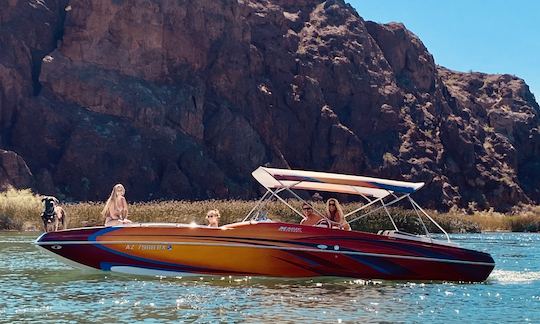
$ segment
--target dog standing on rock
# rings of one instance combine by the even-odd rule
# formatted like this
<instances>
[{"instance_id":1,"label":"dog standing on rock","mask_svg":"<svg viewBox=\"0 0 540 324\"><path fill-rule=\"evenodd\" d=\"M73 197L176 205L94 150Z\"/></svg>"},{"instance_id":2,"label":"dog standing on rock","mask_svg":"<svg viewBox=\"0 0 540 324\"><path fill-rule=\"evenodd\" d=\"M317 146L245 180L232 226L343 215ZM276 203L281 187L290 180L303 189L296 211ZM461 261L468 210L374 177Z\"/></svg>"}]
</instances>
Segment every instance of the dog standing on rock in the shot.
<instances>
[{"instance_id":1,"label":"dog standing on rock","mask_svg":"<svg viewBox=\"0 0 540 324\"><path fill-rule=\"evenodd\" d=\"M66 213L62 207L58 206L59 202L57 198L50 196L44 196L41 201L44 202L44 210L41 215L43 221L44 227L45 232L58 231L60 223L62 225L62 229L67 229L67 224Z\"/></svg>"}]
</instances>

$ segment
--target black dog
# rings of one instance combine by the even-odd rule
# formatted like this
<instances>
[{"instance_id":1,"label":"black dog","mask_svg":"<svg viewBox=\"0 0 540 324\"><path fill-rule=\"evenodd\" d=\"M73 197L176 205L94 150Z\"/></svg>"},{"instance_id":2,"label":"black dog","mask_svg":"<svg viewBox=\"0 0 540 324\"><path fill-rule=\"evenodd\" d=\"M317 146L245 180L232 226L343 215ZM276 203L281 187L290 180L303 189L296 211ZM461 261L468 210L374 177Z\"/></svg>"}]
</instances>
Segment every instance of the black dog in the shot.
<instances>
[{"instance_id":1,"label":"black dog","mask_svg":"<svg viewBox=\"0 0 540 324\"><path fill-rule=\"evenodd\" d=\"M59 202L57 198L50 196L46 196L42 198L42 202L44 202L44 210L41 216L44 226L44 230L47 232L54 231L58 231L60 223L62 224L62 229L67 229L67 223L66 214L63 208L57 205Z\"/></svg>"}]
</instances>

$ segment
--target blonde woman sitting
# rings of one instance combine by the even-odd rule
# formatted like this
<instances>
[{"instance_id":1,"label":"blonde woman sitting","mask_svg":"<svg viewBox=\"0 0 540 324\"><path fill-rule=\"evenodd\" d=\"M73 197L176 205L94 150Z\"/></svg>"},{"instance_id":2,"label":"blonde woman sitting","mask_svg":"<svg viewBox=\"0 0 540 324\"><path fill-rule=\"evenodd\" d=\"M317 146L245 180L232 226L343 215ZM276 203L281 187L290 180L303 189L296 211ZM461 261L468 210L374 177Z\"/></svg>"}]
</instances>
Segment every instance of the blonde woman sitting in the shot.
<instances>
[{"instance_id":1,"label":"blonde woman sitting","mask_svg":"<svg viewBox=\"0 0 540 324\"><path fill-rule=\"evenodd\" d=\"M207 212L206 219L207 222L209 227L219 227L219 223L220 213L218 209L214 209Z\"/></svg>"},{"instance_id":2,"label":"blonde woman sitting","mask_svg":"<svg viewBox=\"0 0 540 324\"><path fill-rule=\"evenodd\" d=\"M345 219L343 211L338 201L334 198L330 198L327 202L327 216L331 223L333 228L341 229L349 231L352 229Z\"/></svg>"},{"instance_id":3,"label":"blonde woman sitting","mask_svg":"<svg viewBox=\"0 0 540 324\"><path fill-rule=\"evenodd\" d=\"M124 196L125 194L125 187L121 184L116 184L113 188L111 194L106 203L104 208L101 213L105 220L105 226L112 226L130 223L133 223L127 219L128 215L128 208L126 200Z\"/></svg>"}]
</instances>

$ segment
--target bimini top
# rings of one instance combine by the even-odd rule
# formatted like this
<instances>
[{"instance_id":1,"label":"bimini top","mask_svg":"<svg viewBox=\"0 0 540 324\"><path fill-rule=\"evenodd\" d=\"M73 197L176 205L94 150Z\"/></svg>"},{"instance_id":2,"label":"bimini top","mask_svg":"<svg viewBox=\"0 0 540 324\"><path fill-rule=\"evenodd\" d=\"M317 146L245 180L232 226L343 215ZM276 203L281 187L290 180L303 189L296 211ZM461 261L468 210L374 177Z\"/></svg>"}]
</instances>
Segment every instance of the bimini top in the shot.
<instances>
[{"instance_id":1,"label":"bimini top","mask_svg":"<svg viewBox=\"0 0 540 324\"><path fill-rule=\"evenodd\" d=\"M268 189L273 189L288 188L292 189L322 191L350 194L369 196L378 198L382 198L393 193L410 194L421 188L425 184L422 182L416 183L359 176L320 172L260 167L252 172L253 177L263 186Z\"/></svg>"}]
</instances>

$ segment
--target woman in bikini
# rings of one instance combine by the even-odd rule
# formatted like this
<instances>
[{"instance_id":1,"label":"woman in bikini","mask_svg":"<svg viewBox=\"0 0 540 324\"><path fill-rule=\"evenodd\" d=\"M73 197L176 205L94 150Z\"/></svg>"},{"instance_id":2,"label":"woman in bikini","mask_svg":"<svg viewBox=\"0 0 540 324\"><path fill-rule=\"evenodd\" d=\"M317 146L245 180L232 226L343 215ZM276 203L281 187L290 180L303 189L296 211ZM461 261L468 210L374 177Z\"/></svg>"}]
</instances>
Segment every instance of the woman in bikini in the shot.
<instances>
[{"instance_id":1,"label":"woman in bikini","mask_svg":"<svg viewBox=\"0 0 540 324\"><path fill-rule=\"evenodd\" d=\"M352 229L345 219L343 211L338 201L334 198L330 198L327 202L327 216L331 223L333 228L341 229L349 231Z\"/></svg>"},{"instance_id":2,"label":"woman in bikini","mask_svg":"<svg viewBox=\"0 0 540 324\"><path fill-rule=\"evenodd\" d=\"M110 196L107 201L105 206L101 213L105 219L105 226L113 226L123 224L131 223L131 221L127 219L128 215L128 209L126 200L124 196L125 194L125 187L121 184L116 184L113 188Z\"/></svg>"}]
</instances>

